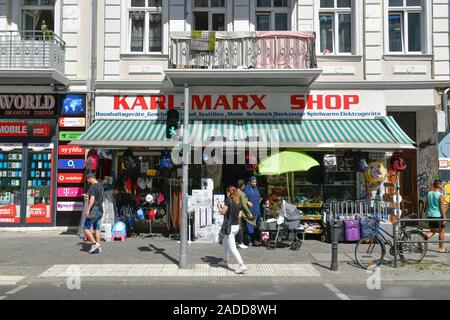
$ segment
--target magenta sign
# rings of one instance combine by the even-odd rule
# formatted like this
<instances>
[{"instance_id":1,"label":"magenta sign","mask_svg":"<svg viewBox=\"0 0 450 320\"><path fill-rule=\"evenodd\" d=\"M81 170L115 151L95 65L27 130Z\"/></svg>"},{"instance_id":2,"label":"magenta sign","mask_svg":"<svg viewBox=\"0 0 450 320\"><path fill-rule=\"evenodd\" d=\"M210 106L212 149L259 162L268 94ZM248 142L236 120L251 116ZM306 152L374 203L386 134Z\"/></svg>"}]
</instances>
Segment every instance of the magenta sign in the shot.
<instances>
[{"instance_id":1,"label":"magenta sign","mask_svg":"<svg viewBox=\"0 0 450 320\"><path fill-rule=\"evenodd\" d=\"M84 191L84 189L82 188L58 188L58 190L57 194L59 198L76 198L83 197Z\"/></svg>"}]
</instances>

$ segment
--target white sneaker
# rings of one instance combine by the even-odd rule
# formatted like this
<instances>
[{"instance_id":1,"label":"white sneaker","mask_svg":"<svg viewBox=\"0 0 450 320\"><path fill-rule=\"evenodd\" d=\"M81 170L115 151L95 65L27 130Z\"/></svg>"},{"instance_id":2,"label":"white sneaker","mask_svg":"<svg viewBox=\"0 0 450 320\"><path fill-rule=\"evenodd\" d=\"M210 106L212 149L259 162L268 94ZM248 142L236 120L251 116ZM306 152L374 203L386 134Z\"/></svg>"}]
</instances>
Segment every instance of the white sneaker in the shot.
<instances>
[{"instance_id":1,"label":"white sneaker","mask_svg":"<svg viewBox=\"0 0 450 320\"><path fill-rule=\"evenodd\" d=\"M249 247L243 244L238 244L238 247L242 249L246 249Z\"/></svg>"},{"instance_id":2,"label":"white sneaker","mask_svg":"<svg viewBox=\"0 0 450 320\"><path fill-rule=\"evenodd\" d=\"M98 253L102 253L102 247L100 246L98 250Z\"/></svg>"},{"instance_id":3,"label":"white sneaker","mask_svg":"<svg viewBox=\"0 0 450 320\"><path fill-rule=\"evenodd\" d=\"M236 274L242 274L246 272L247 270L246 266L244 265L240 265L235 271Z\"/></svg>"},{"instance_id":4,"label":"white sneaker","mask_svg":"<svg viewBox=\"0 0 450 320\"><path fill-rule=\"evenodd\" d=\"M100 249L101 247L99 243L95 243L97 244L92 245L90 250L89 251L90 255L91 254Z\"/></svg>"}]
</instances>

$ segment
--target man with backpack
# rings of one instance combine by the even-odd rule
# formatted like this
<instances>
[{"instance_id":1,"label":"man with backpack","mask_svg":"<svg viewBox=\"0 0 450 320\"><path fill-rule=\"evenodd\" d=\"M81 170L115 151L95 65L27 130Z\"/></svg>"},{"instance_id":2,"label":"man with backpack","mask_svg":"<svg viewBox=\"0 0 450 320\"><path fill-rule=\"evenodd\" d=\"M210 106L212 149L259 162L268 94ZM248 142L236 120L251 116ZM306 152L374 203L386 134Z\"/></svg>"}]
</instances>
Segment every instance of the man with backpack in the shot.
<instances>
[{"instance_id":1,"label":"man with backpack","mask_svg":"<svg viewBox=\"0 0 450 320\"><path fill-rule=\"evenodd\" d=\"M85 233L88 239L92 244L91 248L89 251L90 254L97 252L101 254L102 250L100 243L101 241L101 228L103 212L103 187L96 179L95 174L88 174L86 178L89 185L88 194L84 195L86 200L88 200L88 206L85 212L86 216L84 227ZM95 232L95 239L92 231L91 233L91 227Z\"/></svg>"}]
</instances>

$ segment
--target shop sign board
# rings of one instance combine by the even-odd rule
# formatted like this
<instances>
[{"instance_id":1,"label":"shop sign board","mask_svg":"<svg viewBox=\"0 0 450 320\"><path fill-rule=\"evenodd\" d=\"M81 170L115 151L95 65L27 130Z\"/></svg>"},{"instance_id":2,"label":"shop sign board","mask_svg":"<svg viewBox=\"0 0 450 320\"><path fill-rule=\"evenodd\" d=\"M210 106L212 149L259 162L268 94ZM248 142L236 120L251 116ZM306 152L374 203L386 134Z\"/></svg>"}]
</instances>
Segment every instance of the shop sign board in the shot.
<instances>
[{"instance_id":1,"label":"shop sign board","mask_svg":"<svg viewBox=\"0 0 450 320\"><path fill-rule=\"evenodd\" d=\"M46 124L42 125L32 126L32 134L33 136L42 137L46 137L50 136L51 132L51 129L49 125Z\"/></svg>"},{"instance_id":2,"label":"shop sign board","mask_svg":"<svg viewBox=\"0 0 450 320\"><path fill-rule=\"evenodd\" d=\"M17 215L17 206L15 205L11 205L7 206L4 206L0 207L0 218L15 218Z\"/></svg>"},{"instance_id":3,"label":"shop sign board","mask_svg":"<svg viewBox=\"0 0 450 320\"><path fill-rule=\"evenodd\" d=\"M57 101L56 96L52 95L36 94L0 94L0 116L7 117L53 117L57 115Z\"/></svg>"},{"instance_id":4,"label":"shop sign board","mask_svg":"<svg viewBox=\"0 0 450 320\"><path fill-rule=\"evenodd\" d=\"M63 184L79 184L84 182L84 174L82 173L62 173L58 174L58 183Z\"/></svg>"},{"instance_id":5,"label":"shop sign board","mask_svg":"<svg viewBox=\"0 0 450 320\"><path fill-rule=\"evenodd\" d=\"M372 119L386 116L385 98L382 92L376 91L330 91L323 92L318 91L302 92L270 92L248 93L210 94L192 94L190 102L190 119L324 119ZM180 94L156 95L142 96L100 96L96 98L96 106L95 119L121 119L146 120L165 119L168 110L175 109L182 109L184 104L184 96Z\"/></svg>"},{"instance_id":6,"label":"shop sign board","mask_svg":"<svg viewBox=\"0 0 450 320\"><path fill-rule=\"evenodd\" d=\"M443 170L445 171L450 170L450 158L439 158L439 170Z\"/></svg>"},{"instance_id":7,"label":"shop sign board","mask_svg":"<svg viewBox=\"0 0 450 320\"><path fill-rule=\"evenodd\" d=\"M60 156L69 156L67 155L76 156L84 156L86 151L79 146L59 146L58 152Z\"/></svg>"},{"instance_id":8,"label":"shop sign board","mask_svg":"<svg viewBox=\"0 0 450 320\"><path fill-rule=\"evenodd\" d=\"M30 214L29 212L30 218L42 218L47 216L47 205L45 204L38 204L36 205L31 205L30 208Z\"/></svg>"},{"instance_id":9,"label":"shop sign board","mask_svg":"<svg viewBox=\"0 0 450 320\"><path fill-rule=\"evenodd\" d=\"M28 135L28 125L25 123L14 123L10 122L12 123L0 123L0 137L27 137Z\"/></svg>"},{"instance_id":10,"label":"shop sign board","mask_svg":"<svg viewBox=\"0 0 450 320\"><path fill-rule=\"evenodd\" d=\"M58 188L57 192L57 196L60 198L80 198L82 197L84 193L84 189L82 188Z\"/></svg>"},{"instance_id":11,"label":"shop sign board","mask_svg":"<svg viewBox=\"0 0 450 320\"><path fill-rule=\"evenodd\" d=\"M60 212L79 212L83 211L84 204L82 203L84 202L58 202L57 205L57 211Z\"/></svg>"},{"instance_id":12,"label":"shop sign board","mask_svg":"<svg viewBox=\"0 0 450 320\"><path fill-rule=\"evenodd\" d=\"M70 141L79 139L79 138L85 133L81 131L79 132L60 132L59 139L61 141Z\"/></svg>"},{"instance_id":13,"label":"shop sign board","mask_svg":"<svg viewBox=\"0 0 450 320\"><path fill-rule=\"evenodd\" d=\"M60 118L59 121L59 126L62 127L68 128L71 127L84 127L86 126L86 122L85 118L70 118L64 117L66 118Z\"/></svg>"},{"instance_id":14,"label":"shop sign board","mask_svg":"<svg viewBox=\"0 0 450 320\"><path fill-rule=\"evenodd\" d=\"M85 168L85 160L78 160L62 159L64 160L59 160L59 169L67 169L71 170L80 169L80 170Z\"/></svg>"}]
</instances>

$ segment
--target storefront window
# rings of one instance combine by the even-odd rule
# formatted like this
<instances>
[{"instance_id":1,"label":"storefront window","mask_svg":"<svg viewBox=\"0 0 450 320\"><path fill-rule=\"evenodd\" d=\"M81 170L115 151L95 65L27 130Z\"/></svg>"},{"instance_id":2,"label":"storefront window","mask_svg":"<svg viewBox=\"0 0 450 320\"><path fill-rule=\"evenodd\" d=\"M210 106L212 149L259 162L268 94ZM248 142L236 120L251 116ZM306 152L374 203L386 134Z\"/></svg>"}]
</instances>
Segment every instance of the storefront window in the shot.
<instances>
[{"instance_id":1,"label":"storefront window","mask_svg":"<svg viewBox=\"0 0 450 320\"><path fill-rule=\"evenodd\" d=\"M23 150L21 146L12 146L3 145L0 150L0 223L16 223L16 224L20 223L20 214L22 194L21 193L21 183L23 168Z\"/></svg>"}]
</instances>

